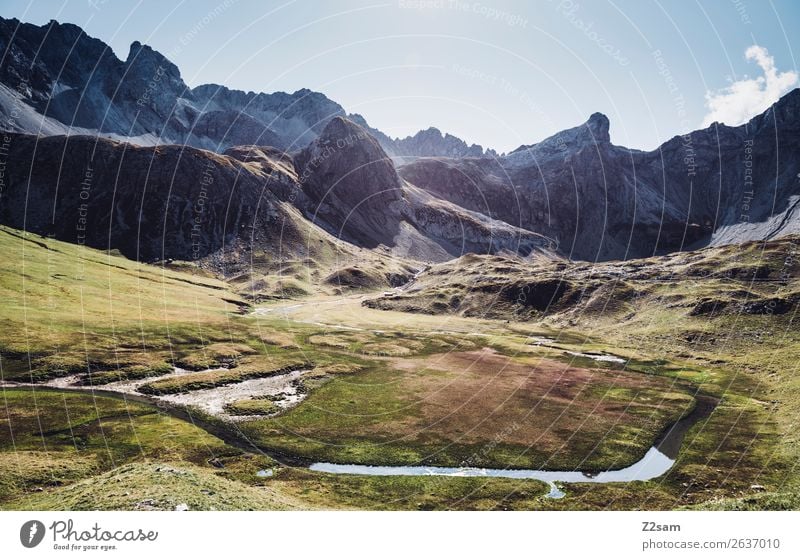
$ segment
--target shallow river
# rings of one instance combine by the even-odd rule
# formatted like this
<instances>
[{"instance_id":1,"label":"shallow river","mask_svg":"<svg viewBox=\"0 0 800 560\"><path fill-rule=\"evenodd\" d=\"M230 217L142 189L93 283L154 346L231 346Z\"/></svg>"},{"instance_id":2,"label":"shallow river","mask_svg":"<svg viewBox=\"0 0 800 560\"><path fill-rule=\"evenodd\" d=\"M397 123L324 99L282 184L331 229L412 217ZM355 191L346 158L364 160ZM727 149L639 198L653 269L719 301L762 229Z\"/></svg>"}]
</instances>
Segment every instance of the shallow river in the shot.
<instances>
[{"instance_id":1,"label":"shallow river","mask_svg":"<svg viewBox=\"0 0 800 560\"><path fill-rule=\"evenodd\" d=\"M311 470L328 473L379 476L422 476L427 475L442 476L487 477L536 480L547 482L550 486L549 497L558 498L563 497L564 493L556 486L555 482L570 483L603 483L645 481L661 476L668 472L675 462L686 432L696 423L710 415L717 403L715 399L698 395L696 407L690 414L670 426L639 461L625 468L592 473L573 471L509 469L421 466L376 466L317 462L310 465Z\"/></svg>"}]
</instances>

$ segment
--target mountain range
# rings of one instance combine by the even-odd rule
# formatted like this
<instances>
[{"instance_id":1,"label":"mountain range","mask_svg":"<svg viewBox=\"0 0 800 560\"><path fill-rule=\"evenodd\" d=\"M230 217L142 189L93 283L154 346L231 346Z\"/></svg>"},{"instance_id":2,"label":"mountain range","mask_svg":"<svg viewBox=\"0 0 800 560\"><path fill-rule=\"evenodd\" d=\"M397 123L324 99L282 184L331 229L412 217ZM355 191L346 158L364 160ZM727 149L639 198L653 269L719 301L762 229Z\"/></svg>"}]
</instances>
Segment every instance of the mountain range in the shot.
<instances>
[{"instance_id":1,"label":"mountain range","mask_svg":"<svg viewBox=\"0 0 800 560\"><path fill-rule=\"evenodd\" d=\"M231 274L253 265L260 255L296 259L374 261L387 283L395 283L409 261L444 261L469 253L505 253L596 261L635 258L705 246L775 238L800 231L800 160L800 90L791 91L763 114L736 128L718 124L669 140L653 151L640 151L611 144L608 118L596 112L585 123L501 156L431 128L404 139L392 139L322 94L304 89L290 94L241 92L214 84L188 88L174 64L152 48L135 41L125 61L119 60L108 46L74 25L55 22L40 26L0 18L0 120L7 157L0 200L0 223L104 249L114 249L131 258L148 261L169 259L197 261ZM388 266L383 257L396 259L397 267Z\"/></svg>"},{"instance_id":2,"label":"mountain range","mask_svg":"<svg viewBox=\"0 0 800 560\"><path fill-rule=\"evenodd\" d=\"M111 48L100 40L89 37L79 26L52 21L42 27L0 17L0 50L2 54L0 100L5 108L16 105L20 113L8 129L23 132L39 131L44 134L89 133L114 138L130 139L141 145L184 144L220 152L234 145L253 144L274 146L284 150L296 150L304 147L319 135L332 118L348 115L341 106L320 93L304 89L291 93L258 93L233 90L220 85L208 84L191 88L182 80L179 68L160 53L137 41L132 44L125 61L118 59ZM403 139L394 139L370 127L359 114L348 117L373 133L390 156L405 157L430 156L460 157L485 155L483 149L432 128ZM5 111L4 121L11 116Z\"/></svg>"}]
</instances>

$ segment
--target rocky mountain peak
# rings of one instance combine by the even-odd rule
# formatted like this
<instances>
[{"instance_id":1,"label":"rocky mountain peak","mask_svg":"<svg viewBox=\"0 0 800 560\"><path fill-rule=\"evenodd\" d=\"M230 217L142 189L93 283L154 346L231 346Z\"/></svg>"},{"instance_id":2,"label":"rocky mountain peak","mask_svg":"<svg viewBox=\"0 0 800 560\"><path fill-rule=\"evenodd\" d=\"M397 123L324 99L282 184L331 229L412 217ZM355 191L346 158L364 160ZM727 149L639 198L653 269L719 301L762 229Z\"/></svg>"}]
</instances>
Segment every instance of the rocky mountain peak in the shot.
<instances>
[{"instance_id":1,"label":"rocky mountain peak","mask_svg":"<svg viewBox=\"0 0 800 560\"><path fill-rule=\"evenodd\" d=\"M526 166L533 164L540 164L551 159L560 160L571 154L577 153L587 147L593 149L610 146L609 123L608 117L601 113L597 112L592 114L586 122L578 126L558 132L536 144L521 146L503 157L505 162L513 167Z\"/></svg>"},{"instance_id":2,"label":"rocky mountain peak","mask_svg":"<svg viewBox=\"0 0 800 560\"><path fill-rule=\"evenodd\" d=\"M315 206L311 213L316 222L338 236L369 246L390 242L397 225L390 215L390 208L402 198L402 183L392 162L378 142L362 127L345 117L334 117L327 124L317 139L295 156L295 168L303 189Z\"/></svg>"},{"instance_id":3,"label":"rocky mountain peak","mask_svg":"<svg viewBox=\"0 0 800 560\"><path fill-rule=\"evenodd\" d=\"M795 131L800 125L800 88L796 88L785 95L780 99L769 109L761 115L757 116L754 120L761 119L765 119L769 121L773 121L773 111L775 121L777 121L784 127L790 127ZM768 125L774 126L774 122Z\"/></svg>"},{"instance_id":4,"label":"rocky mountain peak","mask_svg":"<svg viewBox=\"0 0 800 560\"><path fill-rule=\"evenodd\" d=\"M121 68L106 79L105 94L112 99L115 95L121 95L123 103L127 102L138 109L145 108L153 112L149 115L140 115L137 120L147 132L159 131L163 121L168 120L175 110L177 98L192 99L192 93L182 79L178 67L167 59L163 54L135 40L131 45L128 56Z\"/></svg>"},{"instance_id":5,"label":"rocky mountain peak","mask_svg":"<svg viewBox=\"0 0 800 560\"><path fill-rule=\"evenodd\" d=\"M330 120L320 136L320 140L336 140L345 138L349 135L361 135L368 136L365 129L353 121L345 117L337 116Z\"/></svg>"},{"instance_id":6,"label":"rocky mountain peak","mask_svg":"<svg viewBox=\"0 0 800 560\"><path fill-rule=\"evenodd\" d=\"M417 157L446 157L451 158L474 157L481 157L485 155L482 146L474 144L469 145L459 138L448 133L443 134L438 128L432 126L404 139L396 139L390 142L393 155Z\"/></svg>"},{"instance_id":7,"label":"rocky mountain peak","mask_svg":"<svg viewBox=\"0 0 800 560\"><path fill-rule=\"evenodd\" d=\"M399 189L401 182L391 161L381 146L365 129L348 118L337 116L330 120L320 135L309 147L302 151L298 159L301 166L305 165L306 169L298 169L301 179L305 175L311 178L323 170L327 174L332 172L344 180L346 175L351 175L356 178L365 180L359 186L368 188L373 184L379 184L382 188Z\"/></svg>"},{"instance_id":8,"label":"rocky mountain peak","mask_svg":"<svg viewBox=\"0 0 800 560\"><path fill-rule=\"evenodd\" d=\"M47 24L48 32L61 34L65 38L75 40L79 38L83 35L85 35L84 31L77 25L67 22L62 23L52 18ZM19 24L19 20L13 19L11 21Z\"/></svg>"},{"instance_id":9,"label":"rocky mountain peak","mask_svg":"<svg viewBox=\"0 0 800 560\"><path fill-rule=\"evenodd\" d=\"M585 125L591 134L594 141L598 143L609 143L610 141L609 129L610 123L607 116L598 112L594 112L589 118Z\"/></svg>"},{"instance_id":10,"label":"rocky mountain peak","mask_svg":"<svg viewBox=\"0 0 800 560\"><path fill-rule=\"evenodd\" d=\"M435 137L441 139L444 137L439 129L432 126L424 130L419 131L416 136L421 137Z\"/></svg>"},{"instance_id":11,"label":"rocky mountain peak","mask_svg":"<svg viewBox=\"0 0 800 560\"><path fill-rule=\"evenodd\" d=\"M209 84L188 89L181 77L179 69L162 54L139 41L132 42L126 59L120 60L107 44L86 34L79 26L54 20L41 26L0 17L0 50L6 54L0 67L0 83L13 90L7 97L0 97L0 115L6 114L13 102L12 97L22 100L26 117L7 124L0 120L0 127L34 133L58 134L77 127L115 136L134 136L137 143L179 143L221 152L232 146L244 144L269 144L291 152L300 149L314 141L333 117L347 115L342 107L322 93L303 88L291 93L278 91L273 93L233 90L221 85ZM352 115L391 157L425 157L432 156L459 157L484 155L479 145L468 146L458 138L435 130L427 142L411 137L405 140L393 139L373 128L359 115Z\"/></svg>"},{"instance_id":12,"label":"rocky mountain peak","mask_svg":"<svg viewBox=\"0 0 800 560\"><path fill-rule=\"evenodd\" d=\"M568 148L579 150L587 146L592 146L605 145L610 143L610 137L609 133L610 123L607 116L598 112L594 112L586 122L576 127L562 131L545 140L538 145L547 146L554 144L560 145L561 149Z\"/></svg>"},{"instance_id":13,"label":"rocky mountain peak","mask_svg":"<svg viewBox=\"0 0 800 560\"><path fill-rule=\"evenodd\" d=\"M161 66L175 74L180 75L179 69L162 54L148 45L140 43L139 41L134 41L130 47L128 56L125 62L126 66L135 63L146 65Z\"/></svg>"}]
</instances>

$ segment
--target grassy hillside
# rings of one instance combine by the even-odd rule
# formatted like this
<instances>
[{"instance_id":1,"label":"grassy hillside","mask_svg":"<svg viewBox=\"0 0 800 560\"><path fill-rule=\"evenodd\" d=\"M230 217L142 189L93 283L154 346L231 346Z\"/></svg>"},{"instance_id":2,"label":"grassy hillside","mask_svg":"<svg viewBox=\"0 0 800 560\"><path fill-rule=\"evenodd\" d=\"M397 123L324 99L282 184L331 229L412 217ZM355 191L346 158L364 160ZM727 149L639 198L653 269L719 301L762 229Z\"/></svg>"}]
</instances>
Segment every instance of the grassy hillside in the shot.
<instances>
[{"instance_id":1,"label":"grassy hillside","mask_svg":"<svg viewBox=\"0 0 800 560\"><path fill-rule=\"evenodd\" d=\"M395 296L380 298L366 286L345 296L315 295L252 310L232 286L185 264L165 268L137 263L112 255L0 227L0 317L9 328L0 331L0 373L5 381L36 382L35 386L6 385L0 389L0 506L6 508L172 509L184 503L192 509L337 508L428 509L667 509L676 507L747 508L799 507L798 478L791 466L800 459L795 423L800 414L798 375L800 336L794 328L798 270L791 240L604 265L467 256L459 263L437 265ZM712 416L689 431L675 470L655 481L620 485L567 485L564 500L547 500L544 483L507 480L337 476L280 466L253 448L231 446L197 426L166 414L172 405L163 399L158 405L90 393L120 379L139 381L138 392L191 402L191 395L280 378L286 368L304 370L292 383L295 408L277 406L282 394L234 396L222 406L227 413L246 416L237 425L194 409L189 412L227 433L244 433L264 449L307 458L374 463L412 463L600 469L622 467L640 458L665 426L690 410L697 390L722 399ZM559 301L539 310L539 287ZM597 361L596 353L614 355L623 362ZM255 476L263 468L273 469L274 477ZM73 387L67 392L47 387L53 384Z\"/></svg>"},{"instance_id":2,"label":"grassy hillside","mask_svg":"<svg viewBox=\"0 0 800 560\"><path fill-rule=\"evenodd\" d=\"M0 295L5 303L0 310L0 319L6 327L0 334L0 352L4 359L4 373L30 368L36 373L45 373L50 370L86 370L88 363L110 367L120 365L148 365L162 359L156 353L169 352L173 345L202 344L211 339L228 339L236 333L236 326L230 319L242 301L220 281L197 274L186 274L146 265L98 251L0 227Z\"/></svg>"},{"instance_id":3,"label":"grassy hillside","mask_svg":"<svg viewBox=\"0 0 800 560\"><path fill-rule=\"evenodd\" d=\"M226 482L216 474L232 471L246 471L252 474L275 463L263 456L246 454L188 422L176 419L153 406L119 399L27 387L1 390L2 406L0 411L0 502L7 508L60 509L74 507L78 509L149 509L146 502L156 500L152 507L160 510L173 504L168 499L190 502L205 499L207 504L213 506L215 502L195 489L192 497L186 493L190 487L184 477L171 477L166 465L185 470L201 480L219 479L213 487L215 493L223 502L238 492L236 485L226 490ZM265 497L245 494L228 506L244 508L265 507L271 502ZM75 501L65 500L65 487L67 492ZM174 480L178 487L171 486L165 478Z\"/></svg>"},{"instance_id":4,"label":"grassy hillside","mask_svg":"<svg viewBox=\"0 0 800 560\"><path fill-rule=\"evenodd\" d=\"M369 300L367 306L384 310L517 321L515 328L521 335L531 332L527 324L579 335L581 352L610 352L630 358L625 370L650 375L661 375L692 382L702 390L723 400L707 423L691 430L677 467L658 488L674 487L673 506L693 502L696 507L729 508L800 508L800 477L792 466L800 460L800 441L796 434L800 408L800 330L797 326L800 297L800 240L795 236L767 242L756 242L624 262L595 264L548 261L527 262L506 257L472 256L434 266L403 294ZM609 486L601 492L586 489L586 495L604 494L614 505L631 498L629 494ZM509 350L525 351L525 339L504 343ZM553 346L576 351L561 335ZM571 364L585 359L570 355ZM569 506L570 498L557 506ZM578 500L587 503L582 491Z\"/></svg>"}]
</instances>

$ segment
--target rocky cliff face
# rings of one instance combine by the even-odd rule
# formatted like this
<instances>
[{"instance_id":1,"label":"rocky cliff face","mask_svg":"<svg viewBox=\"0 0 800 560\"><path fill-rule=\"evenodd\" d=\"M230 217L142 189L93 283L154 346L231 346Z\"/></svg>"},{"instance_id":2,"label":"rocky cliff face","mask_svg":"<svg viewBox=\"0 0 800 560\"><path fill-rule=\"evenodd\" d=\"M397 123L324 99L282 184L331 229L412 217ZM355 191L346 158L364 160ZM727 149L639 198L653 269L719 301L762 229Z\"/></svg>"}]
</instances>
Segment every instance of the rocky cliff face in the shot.
<instances>
[{"instance_id":1,"label":"rocky cliff face","mask_svg":"<svg viewBox=\"0 0 800 560\"><path fill-rule=\"evenodd\" d=\"M685 248L770 238L799 231L800 221L797 212L800 190L798 158L800 90L792 91L764 114L739 127L716 125L671 140L652 152L641 152L610 144L607 117L595 113L584 125L561 132L535 145L524 146L498 159L419 160L399 168L403 178L442 199L558 240L560 253L579 259L602 260L638 257Z\"/></svg>"},{"instance_id":2,"label":"rocky cliff face","mask_svg":"<svg viewBox=\"0 0 800 560\"><path fill-rule=\"evenodd\" d=\"M547 239L468 211L406 184L376 140L352 121L339 117L332 119L312 145L293 156L275 148L250 145L229 148L224 155L184 146L143 147L96 137L72 135L43 137L6 133L3 137L5 163L0 194L0 223L77 244L117 251L134 260L153 261L172 259L197 261L227 275L247 271L255 254L259 261L297 260L313 268L331 254L355 256L365 247L393 255L431 261L446 260L470 251L487 252L512 251L526 255L547 246ZM377 260L362 253L362 261Z\"/></svg>"},{"instance_id":3,"label":"rocky cliff face","mask_svg":"<svg viewBox=\"0 0 800 560\"><path fill-rule=\"evenodd\" d=\"M320 136L294 158L298 176L304 191L314 203L306 211L311 219L342 238L361 246L373 248L381 244L391 246L398 232L401 219L399 205L402 199L402 184L391 161L376 140L361 127L349 120L341 117L336 117L328 123Z\"/></svg>"},{"instance_id":4,"label":"rocky cliff face","mask_svg":"<svg viewBox=\"0 0 800 560\"><path fill-rule=\"evenodd\" d=\"M338 117L330 122L317 140L293 158L299 182L311 203L304 208L307 217L331 233L358 246L370 248L383 247L398 255L433 261L445 260L469 252L492 253L507 251L528 255L533 251L544 250L552 243L542 236L487 217L439 199L408 184L399 177L389 157L376 140L364 128L346 118Z\"/></svg>"},{"instance_id":5,"label":"rocky cliff face","mask_svg":"<svg viewBox=\"0 0 800 560\"><path fill-rule=\"evenodd\" d=\"M87 36L80 27L70 24L59 24L53 21L43 26L21 24L17 19L0 19L0 47L3 56L0 66L0 79L4 85L23 94L30 103L38 108L43 108L51 97L64 89L83 88L89 76L99 71L106 72L119 63L110 48L101 41Z\"/></svg>"},{"instance_id":6,"label":"rocky cliff face","mask_svg":"<svg viewBox=\"0 0 800 560\"><path fill-rule=\"evenodd\" d=\"M730 127L717 123L683 137L673 138L656 151L638 156L637 163L650 174L662 168L665 178L661 184L648 177L659 191L691 222L707 226L712 231L708 243L714 245L769 238L800 232L800 215L797 208L800 201L800 161L797 156L800 151L800 88L787 94L769 109L742 126Z\"/></svg>"},{"instance_id":7,"label":"rocky cliff face","mask_svg":"<svg viewBox=\"0 0 800 560\"><path fill-rule=\"evenodd\" d=\"M265 169L206 151L177 146L139 147L103 139L82 136L37 138L29 135L10 135L9 158L0 205L0 221L4 224L71 242L104 249L116 249L129 258L145 261L169 259L223 261L245 249L292 252L293 247L302 245L305 241L277 233L288 218L283 202L292 196L292 179L276 167Z\"/></svg>"},{"instance_id":8,"label":"rocky cliff face","mask_svg":"<svg viewBox=\"0 0 800 560\"><path fill-rule=\"evenodd\" d=\"M513 192L508 175L496 159L486 158L464 159L433 158L416 160L412 163L401 166L398 171L404 179L439 198L446 200L470 210L481 213L491 218L506 221L510 224L519 226L519 201L512 198Z\"/></svg>"},{"instance_id":9,"label":"rocky cliff face","mask_svg":"<svg viewBox=\"0 0 800 560\"><path fill-rule=\"evenodd\" d=\"M230 145L252 143L284 145L284 140L267 125L239 107L230 108L224 103L212 103L209 94L215 87L197 88L197 94L186 86L177 67L158 52L138 42L133 43L125 61L118 60L107 45L86 35L79 27L53 21L42 27L0 19L0 47L6 53L0 74L4 88L0 103L6 116L2 123L4 129L20 132L37 132L41 126L46 133L94 133L113 138L131 138L142 144L170 143L185 144L222 151ZM25 118L9 119L12 105ZM219 99L226 99L223 91Z\"/></svg>"},{"instance_id":10,"label":"rocky cliff face","mask_svg":"<svg viewBox=\"0 0 800 560\"><path fill-rule=\"evenodd\" d=\"M151 48L134 41L126 61L119 61L107 45L86 35L79 27L54 21L41 27L0 19L0 48L4 54L0 74L4 87L4 95L0 96L6 117L3 121L3 129L22 132L38 132L40 126L45 131L90 130L105 134L132 137L151 135L169 141L177 141L186 137L188 120L175 100L182 98L191 99L191 94L181 78L177 67ZM10 118L10 104L25 118Z\"/></svg>"}]
</instances>

